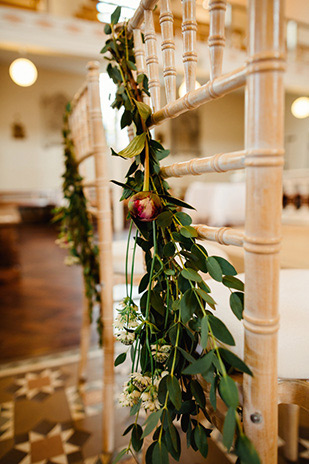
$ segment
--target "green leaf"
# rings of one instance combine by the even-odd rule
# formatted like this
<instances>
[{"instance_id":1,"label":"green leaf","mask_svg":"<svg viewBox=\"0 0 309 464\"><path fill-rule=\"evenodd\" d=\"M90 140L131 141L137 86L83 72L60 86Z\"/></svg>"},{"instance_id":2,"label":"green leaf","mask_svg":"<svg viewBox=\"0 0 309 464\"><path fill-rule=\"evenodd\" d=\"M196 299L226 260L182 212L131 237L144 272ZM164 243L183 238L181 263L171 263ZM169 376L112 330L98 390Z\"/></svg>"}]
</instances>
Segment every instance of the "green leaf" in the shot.
<instances>
[{"instance_id":1,"label":"green leaf","mask_svg":"<svg viewBox=\"0 0 309 464\"><path fill-rule=\"evenodd\" d=\"M240 371L252 376L253 376L253 374L249 367L243 362L240 358L230 351L223 348L219 348L219 350L221 357L233 367L239 370Z\"/></svg>"},{"instance_id":2,"label":"green leaf","mask_svg":"<svg viewBox=\"0 0 309 464\"><path fill-rule=\"evenodd\" d=\"M252 443L247 436L243 435L240 435L237 440L235 450L241 461L241 464L260 464L261 462L256 450L255 449Z\"/></svg>"},{"instance_id":3,"label":"green leaf","mask_svg":"<svg viewBox=\"0 0 309 464\"><path fill-rule=\"evenodd\" d=\"M134 138L125 149L121 150L118 154L120 156L124 158L132 158L140 154L144 148L145 147L146 137L146 133L143 132L142 134L138 135L137 134Z\"/></svg>"},{"instance_id":4,"label":"green leaf","mask_svg":"<svg viewBox=\"0 0 309 464\"><path fill-rule=\"evenodd\" d=\"M128 433L129 433L132 428L134 427L134 423L132 424L130 424L125 430L122 435L123 436L124 436Z\"/></svg>"},{"instance_id":5,"label":"green leaf","mask_svg":"<svg viewBox=\"0 0 309 464\"><path fill-rule=\"evenodd\" d=\"M207 269L211 277L215 280L219 282L223 281L222 280L222 270L217 260L213 257L209 257L207 260Z\"/></svg>"},{"instance_id":6,"label":"green leaf","mask_svg":"<svg viewBox=\"0 0 309 464\"><path fill-rule=\"evenodd\" d=\"M111 33L112 31L110 26L109 24L105 24L104 31L106 35L112 34Z\"/></svg>"},{"instance_id":7,"label":"green leaf","mask_svg":"<svg viewBox=\"0 0 309 464\"><path fill-rule=\"evenodd\" d=\"M198 302L194 291L190 288L184 293L184 294L180 302L180 306L181 318L184 323L187 323L190 319L194 313L199 307L199 303Z\"/></svg>"},{"instance_id":8,"label":"green leaf","mask_svg":"<svg viewBox=\"0 0 309 464\"><path fill-rule=\"evenodd\" d=\"M181 409L182 398L181 391L178 379L174 376L169 375L168 377L167 375L167 387L170 397L171 400L177 410Z\"/></svg>"},{"instance_id":9,"label":"green leaf","mask_svg":"<svg viewBox=\"0 0 309 464\"><path fill-rule=\"evenodd\" d=\"M141 117L144 121L147 121L152 112L150 106L143 102L140 102L135 100L136 105L139 113Z\"/></svg>"},{"instance_id":10,"label":"green leaf","mask_svg":"<svg viewBox=\"0 0 309 464\"><path fill-rule=\"evenodd\" d=\"M191 363L195 361L195 359L191 354L187 352L182 348L178 346L177 348L181 353L185 359Z\"/></svg>"},{"instance_id":11,"label":"green leaf","mask_svg":"<svg viewBox=\"0 0 309 464\"><path fill-rule=\"evenodd\" d=\"M203 290L199 288L195 289L195 290L202 299L207 302L207 303L213 307L217 304L216 303L210 295Z\"/></svg>"},{"instance_id":12,"label":"green leaf","mask_svg":"<svg viewBox=\"0 0 309 464\"><path fill-rule=\"evenodd\" d=\"M135 451L138 452L139 452L143 444L143 439L141 438L143 433L143 430L141 426L137 424L135 424L132 433L132 445Z\"/></svg>"},{"instance_id":13,"label":"green leaf","mask_svg":"<svg viewBox=\"0 0 309 464\"><path fill-rule=\"evenodd\" d=\"M120 452L113 461L112 464L115 464L120 461L122 457L126 454L127 450L125 447L124 449L120 451Z\"/></svg>"},{"instance_id":14,"label":"green leaf","mask_svg":"<svg viewBox=\"0 0 309 464\"><path fill-rule=\"evenodd\" d=\"M183 201L173 197L169 195L158 195L161 197L166 200L170 203L177 206L183 207L189 209L194 209L194 210L196 209Z\"/></svg>"},{"instance_id":15,"label":"green leaf","mask_svg":"<svg viewBox=\"0 0 309 464\"><path fill-rule=\"evenodd\" d=\"M236 422L235 409L233 408L229 408L224 421L223 432L223 443L229 453L231 447L233 443L234 435L235 434Z\"/></svg>"},{"instance_id":16,"label":"green leaf","mask_svg":"<svg viewBox=\"0 0 309 464\"><path fill-rule=\"evenodd\" d=\"M115 359L114 366L116 367L121 364L126 360L126 354L125 352L118 355L119 356Z\"/></svg>"},{"instance_id":17,"label":"green leaf","mask_svg":"<svg viewBox=\"0 0 309 464\"><path fill-rule=\"evenodd\" d=\"M186 227L182 227L179 232L180 232L181 235L186 238L194 238L198 236L197 232L194 227L188 226L184 226Z\"/></svg>"},{"instance_id":18,"label":"green leaf","mask_svg":"<svg viewBox=\"0 0 309 464\"><path fill-rule=\"evenodd\" d=\"M168 227L170 226L172 222L173 214L171 211L163 211L163 212L159 214L156 220L156 222L159 227L164 227L162 228Z\"/></svg>"},{"instance_id":19,"label":"green leaf","mask_svg":"<svg viewBox=\"0 0 309 464\"><path fill-rule=\"evenodd\" d=\"M144 431L142 435L142 438L144 438L152 432L152 431L156 426L161 416L162 412L162 410L158 410L150 414L147 419L144 425L145 426Z\"/></svg>"},{"instance_id":20,"label":"green leaf","mask_svg":"<svg viewBox=\"0 0 309 464\"><path fill-rule=\"evenodd\" d=\"M114 25L118 23L120 17L121 11L121 7L119 6L118 5L112 14L111 17L111 24Z\"/></svg>"},{"instance_id":21,"label":"green leaf","mask_svg":"<svg viewBox=\"0 0 309 464\"><path fill-rule=\"evenodd\" d=\"M201 374L205 374L211 366L214 354L214 350L211 350L211 351L201 358L197 360L196 360L182 371L183 375L193 375L201 373Z\"/></svg>"},{"instance_id":22,"label":"green leaf","mask_svg":"<svg viewBox=\"0 0 309 464\"><path fill-rule=\"evenodd\" d=\"M192 221L191 217L187 214L183 212L178 212L174 215L183 226L190 226L192 222Z\"/></svg>"},{"instance_id":23,"label":"green leaf","mask_svg":"<svg viewBox=\"0 0 309 464\"><path fill-rule=\"evenodd\" d=\"M233 288L237 290L244 291L244 283L239 279L232 276L225 276L223 279L223 283L226 287L231 288Z\"/></svg>"},{"instance_id":24,"label":"green leaf","mask_svg":"<svg viewBox=\"0 0 309 464\"><path fill-rule=\"evenodd\" d=\"M126 110L125 110L121 118L121 129L125 128L126 126L130 126L130 125L132 122L132 113L130 111Z\"/></svg>"},{"instance_id":25,"label":"green leaf","mask_svg":"<svg viewBox=\"0 0 309 464\"><path fill-rule=\"evenodd\" d=\"M190 385L191 391L196 401L200 406L201 408L205 408L206 403L205 396L204 392L201 386L197 380L191 380Z\"/></svg>"},{"instance_id":26,"label":"green leaf","mask_svg":"<svg viewBox=\"0 0 309 464\"><path fill-rule=\"evenodd\" d=\"M203 457L206 458L208 453L207 433L203 426L202 427L199 423L194 431L194 438L196 445L200 452Z\"/></svg>"},{"instance_id":27,"label":"green leaf","mask_svg":"<svg viewBox=\"0 0 309 464\"><path fill-rule=\"evenodd\" d=\"M132 416L136 415L139 410L141 406L142 400L141 402L141 398L136 404L131 407L130 412L130 416Z\"/></svg>"},{"instance_id":28,"label":"green leaf","mask_svg":"<svg viewBox=\"0 0 309 464\"><path fill-rule=\"evenodd\" d=\"M201 321L201 334L200 343L203 349L204 349L207 347L208 339L208 320L207 315L203 317Z\"/></svg>"},{"instance_id":29,"label":"green leaf","mask_svg":"<svg viewBox=\"0 0 309 464\"><path fill-rule=\"evenodd\" d=\"M236 317L240 320L242 320L243 316L243 308L244 310L243 301L243 293L237 292L233 292L232 294L231 292L229 303L230 301L230 306L232 310Z\"/></svg>"},{"instance_id":30,"label":"green leaf","mask_svg":"<svg viewBox=\"0 0 309 464\"><path fill-rule=\"evenodd\" d=\"M168 453L165 445L162 440L161 442L157 442L153 449L152 456L152 463L155 464L169 464L169 462Z\"/></svg>"},{"instance_id":31,"label":"green leaf","mask_svg":"<svg viewBox=\"0 0 309 464\"><path fill-rule=\"evenodd\" d=\"M186 268L188 269L183 269L181 272L181 274L185 279L197 282L201 282L202 280L201 276L194 270L190 268Z\"/></svg>"},{"instance_id":32,"label":"green leaf","mask_svg":"<svg viewBox=\"0 0 309 464\"><path fill-rule=\"evenodd\" d=\"M168 242L168 243L164 245L163 250L163 255L166 257L170 257L174 256L176 249L176 248L173 242Z\"/></svg>"},{"instance_id":33,"label":"green leaf","mask_svg":"<svg viewBox=\"0 0 309 464\"><path fill-rule=\"evenodd\" d=\"M132 70L137 70L137 68L135 64L136 63L131 62L133 61L127 60L126 59L126 63L128 67Z\"/></svg>"},{"instance_id":34,"label":"green leaf","mask_svg":"<svg viewBox=\"0 0 309 464\"><path fill-rule=\"evenodd\" d=\"M229 344L227 345L235 346L235 342L233 337L224 323L219 319L212 314L209 314L209 322L211 326L212 330L213 333L216 338L224 343Z\"/></svg>"},{"instance_id":35,"label":"green leaf","mask_svg":"<svg viewBox=\"0 0 309 464\"><path fill-rule=\"evenodd\" d=\"M219 264L222 270L223 275L227 275L232 276L237 275L237 272L235 268L225 259L221 257L217 256L213 256L213 258L215 258Z\"/></svg>"},{"instance_id":36,"label":"green leaf","mask_svg":"<svg viewBox=\"0 0 309 464\"><path fill-rule=\"evenodd\" d=\"M237 386L232 378L226 375L221 378L219 385L219 392L221 397L227 406L236 409L238 406L239 402L239 398Z\"/></svg>"}]
</instances>

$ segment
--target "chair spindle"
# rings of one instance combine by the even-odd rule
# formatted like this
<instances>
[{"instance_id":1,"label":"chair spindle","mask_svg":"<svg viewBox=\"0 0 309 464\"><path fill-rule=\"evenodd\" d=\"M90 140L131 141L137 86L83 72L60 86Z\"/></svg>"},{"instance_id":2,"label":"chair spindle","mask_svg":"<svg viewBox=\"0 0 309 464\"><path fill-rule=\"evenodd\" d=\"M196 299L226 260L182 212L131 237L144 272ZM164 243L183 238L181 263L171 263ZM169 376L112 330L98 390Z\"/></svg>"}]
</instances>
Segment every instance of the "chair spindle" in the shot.
<instances>
[{"instance_id":1,"label":"chair spindle","mask_svg":"<svg viewBox=\"0 0 309 464\"><path fill-rule=\"evenodd\" d=\"M186 93L195 89L196 73L197 60L196 43L196 33L197 29L196 14L196 0L183 0L183 19L182 23L183 45L183 51L184 49L183 58L184 68L186 88Z\"/></svg>"},{"instance_id":2,"label":"chair spindle","mask_svg":"<svg viewBox=\"0 0 309 464\"><path fill-rule=\"evenodd\" d=\"M171 9L169 0L161 0L160 24L161 26L162 39L161 46L163 58L163 72L165 88L167 103L173 102L176 98L176 77L175 54L175 45L173 29L173 15Z\"/></svg>"},{"instance_id":3,"label":"chair spindle","mask_svg":"<svg viewBox=\"0 0 309 464\"><path fill-rule=\"evenodd\" d=\"M153 15L153 11L146 9L145 12L145 32L146 54L146 61L149 80L149 90L151 95L151 99L154 113L160 108L160 91L159 68L159 62L157 52L157 43L156 34L154 28Z\"/></svg>"},{"instance_id":4,"label":"chair spindle","mask_svg":"<svg viewBox=\"0 0 309 464\"><path fill-rule=\"evenodd\" d=\"M138 76L142 74L146 74L145 52L145 50L140 29L136 29L133 31L134 43L134 49L136 61L137 72L137 76ZM143 96L143 101L150 106L150 99L145 93Z\"/></svg>"},{"instance_id":5,"label":"chair spindle","mask_svg":"<svg viewBox=\"0 0 309 464\"><path fill-rule=\"evenodd\" d=\"M225 22L226 0L210 0L209 3L210 25L210 29L208 42L210 57L210 79L212 80L221 75L222 71L223 54L225 43Z\"/></svg>"}]
</instances>

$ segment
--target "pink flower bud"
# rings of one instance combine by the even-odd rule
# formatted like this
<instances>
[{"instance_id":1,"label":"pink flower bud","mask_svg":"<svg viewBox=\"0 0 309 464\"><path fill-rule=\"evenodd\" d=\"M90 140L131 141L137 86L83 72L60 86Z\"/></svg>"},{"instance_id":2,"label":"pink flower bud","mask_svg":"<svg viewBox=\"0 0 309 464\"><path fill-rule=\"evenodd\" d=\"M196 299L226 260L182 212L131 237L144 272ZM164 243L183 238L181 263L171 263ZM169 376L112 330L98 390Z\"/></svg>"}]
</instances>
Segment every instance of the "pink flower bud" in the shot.
<instances>
[{"instance_id":1,"label":"pink flower bud","mask_svg":"<svg viewBox=\"0 0 309 464\"><path fill-rule=\"evenodd\" d=\"M128 206L129 211L132 216L137 219L143 222L150 222L156 219L162 210L162 204L159 196L151 192L147 191L142 191L132 196L129 201Z\"/></svg>"}]
</instances>

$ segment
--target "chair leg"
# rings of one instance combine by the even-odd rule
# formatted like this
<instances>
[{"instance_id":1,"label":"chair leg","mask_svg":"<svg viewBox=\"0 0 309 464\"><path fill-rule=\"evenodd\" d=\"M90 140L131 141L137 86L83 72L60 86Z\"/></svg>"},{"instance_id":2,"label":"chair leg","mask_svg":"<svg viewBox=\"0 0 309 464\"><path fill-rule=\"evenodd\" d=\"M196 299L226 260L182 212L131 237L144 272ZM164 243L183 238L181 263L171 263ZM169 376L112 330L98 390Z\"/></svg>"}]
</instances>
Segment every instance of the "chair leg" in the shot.
<instances>
[{"instance_id":1,"label":"chair leg","mask_svg":"<svg viewBox=\"0 0 309 464\"><path fill-rule=\"evenodd\" d=\"M89 348L90 340L90 332L91 328L89 316L88 311L88 302L85 296L83 302L83 306L82 325L81 329L80 352L80 358L78 366L78 382L83 384L86 380L86 376L87 360Z\"/></svg>"},{"instance_id":2,"label":"chair leg","mask_svg":"<svg viewBox=\"0 0 309 464\"><path fill-rule=\"evenodd\" d=\"M298 462L298 450L299 418L300 408L298 405L290 404L282 404L281 406L280 423L281 438L286 442L283 448L285 458L293 462Z\"/></svg>"}]
</instances>

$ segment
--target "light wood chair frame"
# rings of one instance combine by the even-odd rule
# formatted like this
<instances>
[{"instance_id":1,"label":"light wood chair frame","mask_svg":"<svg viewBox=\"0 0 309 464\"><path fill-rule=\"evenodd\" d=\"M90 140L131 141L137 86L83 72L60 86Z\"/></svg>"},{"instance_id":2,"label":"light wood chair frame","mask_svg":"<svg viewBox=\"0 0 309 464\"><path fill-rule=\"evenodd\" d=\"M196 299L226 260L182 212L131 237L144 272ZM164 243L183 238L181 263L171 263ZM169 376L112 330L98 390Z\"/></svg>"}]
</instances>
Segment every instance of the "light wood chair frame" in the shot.
<instances>
[{"instance_id":1,"label":"light wood chair frame","mask_svg":"<svg viewBox=\"0 0 309 464\"><path fill-rule=\"evenodd\" d=\"M99 72L99 62L90 62L87 66L88 71L86 82L76 94L72 101L72 110L69 122L77 160L81 174L82 172L82 163L90 157L94 157L95 171L95 180L90 182L84 181L83 186L86 193L89 188L95 188L97 198L94 202L90 199L88 210L90 214L96 216L98 229L99 267L100 272L101 312L103 331L102 335L103 343L103 384L102 401L103 405L102 420L102 449L104 462L109 459L114 450L114 347L113 324L113 289L112 222L110 196L110 184L108 174L108 167L107 148L100 103ZM81 355L78 372L79 380L84 377L89 346L90 332L90 323L88 311L88 302L84 295L83 310L83 316L81 332Z\"/></svg>"},{"instance_id":2,"label":"light wood chair frame","mask_svg":"<svg viewBox=\"0 0 309 464\"><path fill-rule=\"evenodd\" d=\"M224 153L174 164L161 169L164 178L245 169L246 175L246 216L244 233L236 230L199 225L195 226L200 238L211 240L227 245L244 246L245 255L246 292L244 315L245 339L245 361L253 371L254 377L243 375L243 419L246 432L257 449L263 464L273 464L277 463L278 403L294 403L308 409L308 384L300 380L277 380L277 345L279 321L278 295L279 291L282 193L282 169L284 161L284 92L283 77L285 66L285 49L283 27L283 0L248 0L248 58L243 66L226 74L222 74L222 67L225 38L224 27L226 0L209 0L210 30L209 40L210 62L210 81L195 90L195 82L197 63L196 36L197 25L195 0L183 0L183 19L182 24L184 73L187 93L183 98L176 98L175 44L173 30L173 16L169 0L160 0L161 45L163 61L163 78L167 104L161 108L159 64L157 49L157 36L154 29L153 10L159 0L142 0L128 24L128 30L134 37L137 68L137 74L147 71L153 111L151 127L223 96L245 86L245 149L236 152ZM144 21L145 47L141 38L141 29Z\"/></svg>"}]
</instances>

